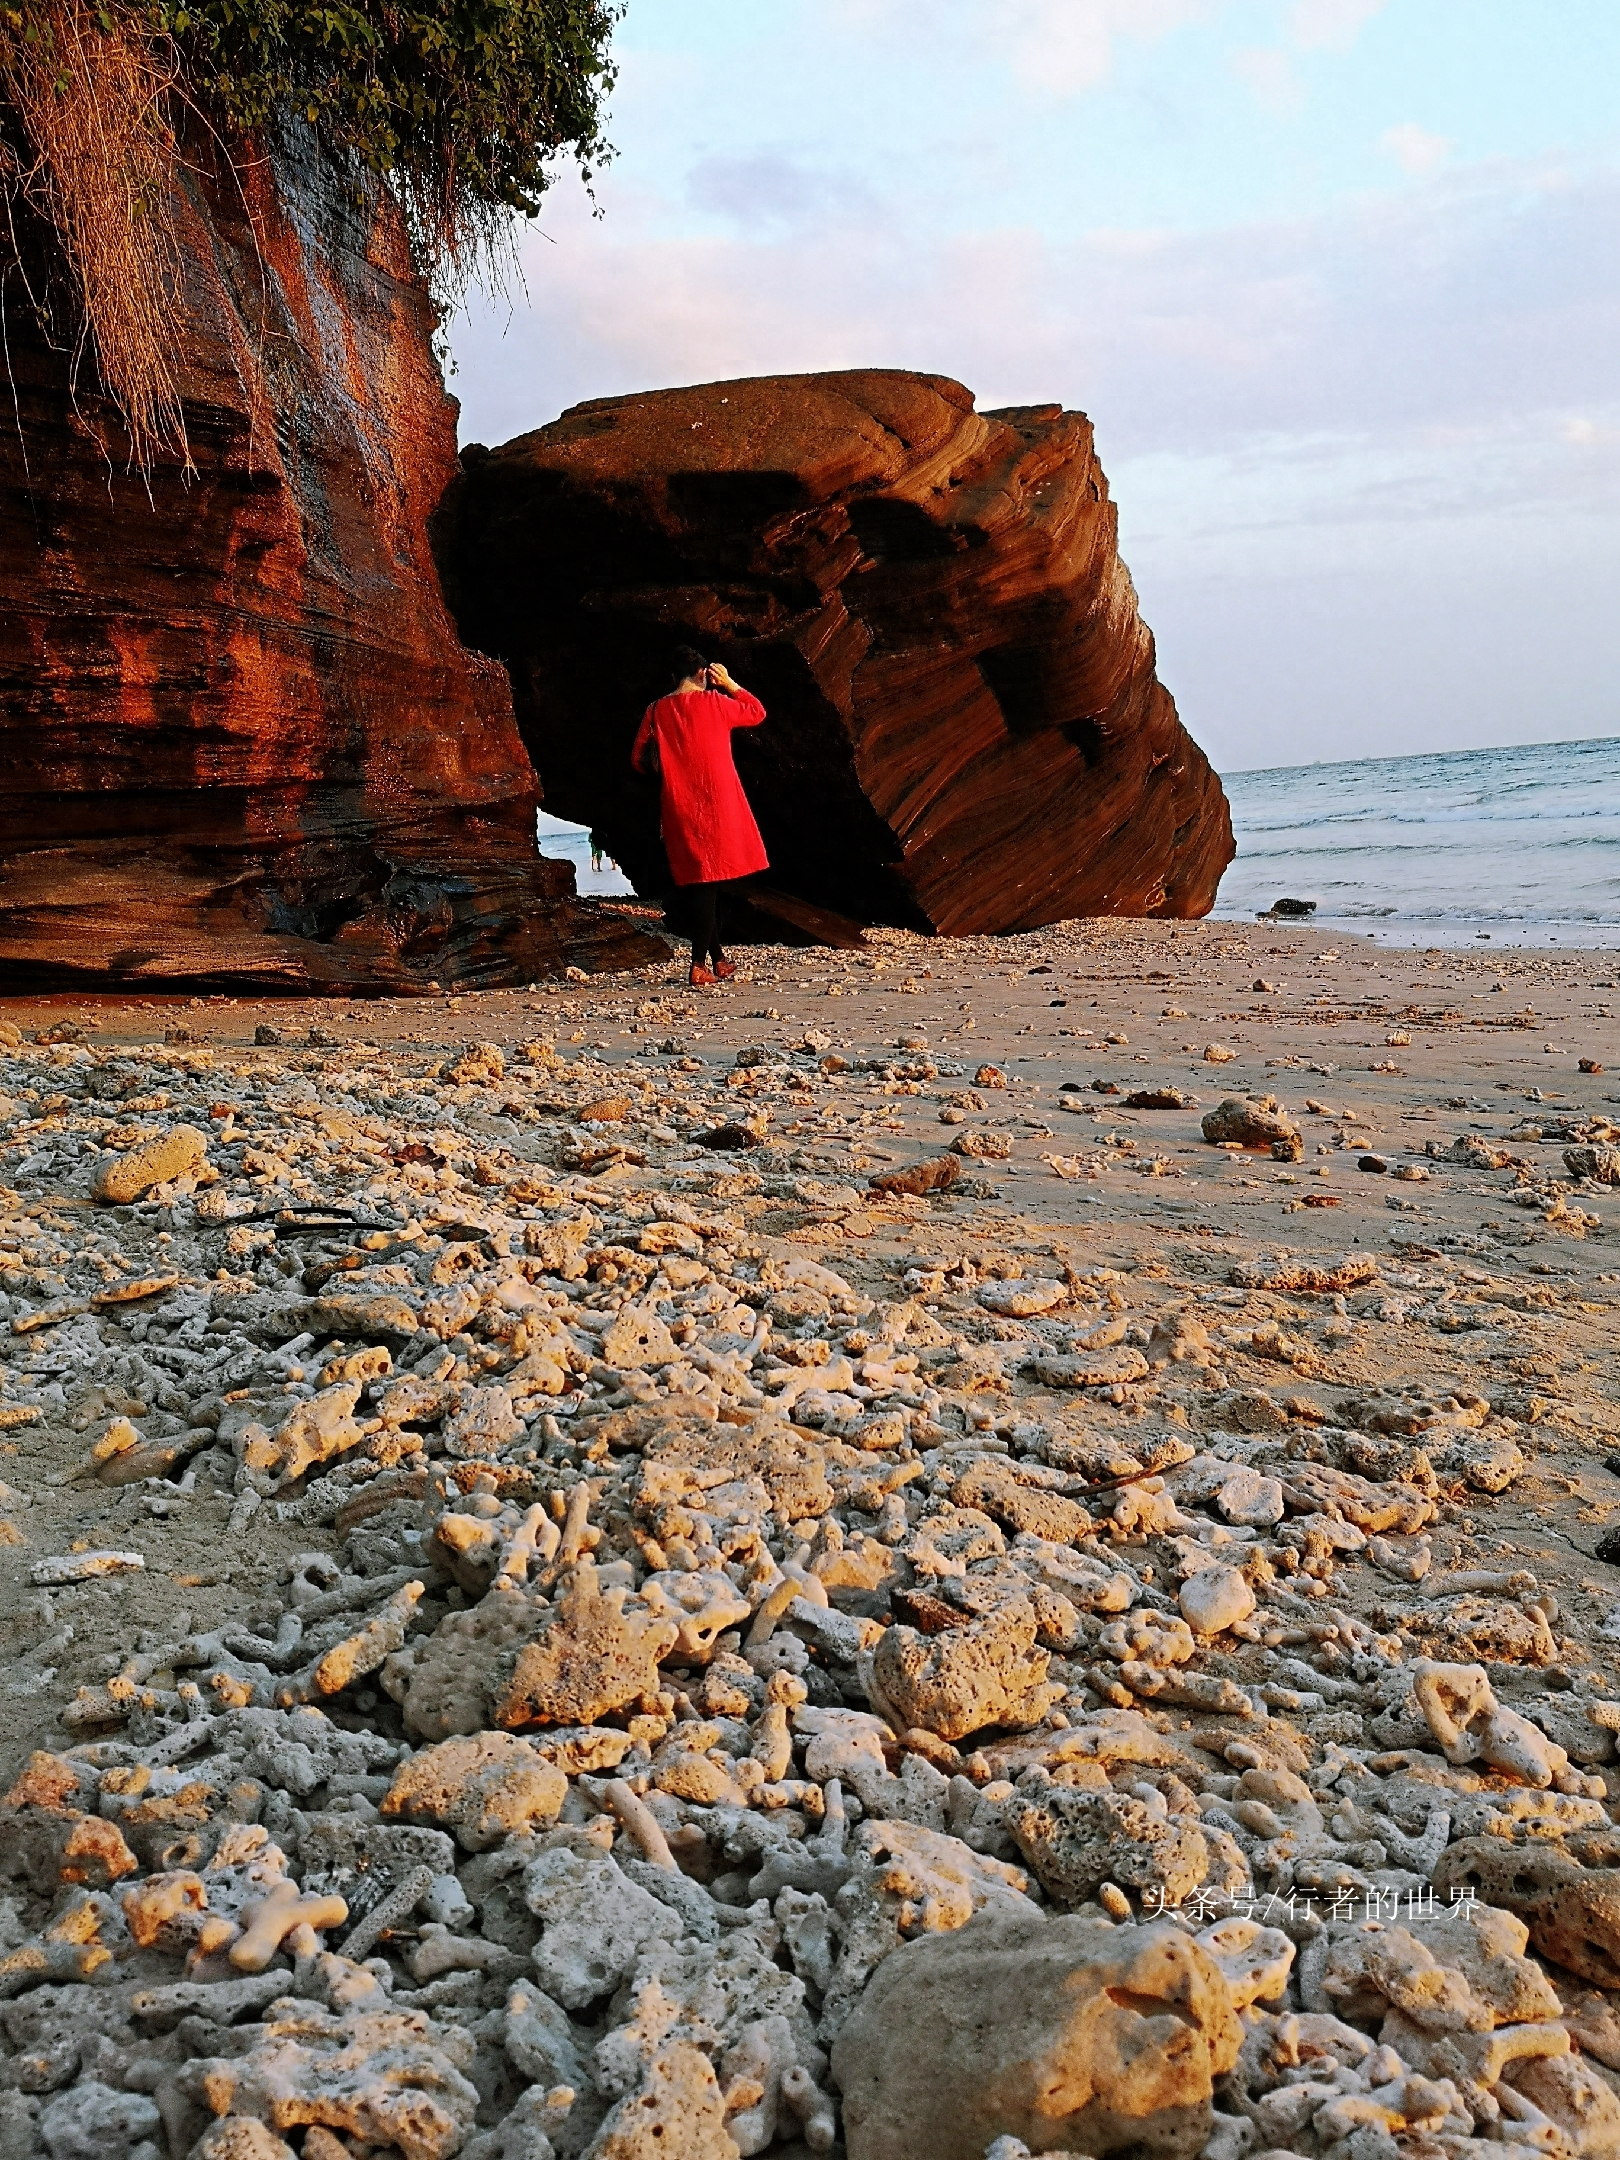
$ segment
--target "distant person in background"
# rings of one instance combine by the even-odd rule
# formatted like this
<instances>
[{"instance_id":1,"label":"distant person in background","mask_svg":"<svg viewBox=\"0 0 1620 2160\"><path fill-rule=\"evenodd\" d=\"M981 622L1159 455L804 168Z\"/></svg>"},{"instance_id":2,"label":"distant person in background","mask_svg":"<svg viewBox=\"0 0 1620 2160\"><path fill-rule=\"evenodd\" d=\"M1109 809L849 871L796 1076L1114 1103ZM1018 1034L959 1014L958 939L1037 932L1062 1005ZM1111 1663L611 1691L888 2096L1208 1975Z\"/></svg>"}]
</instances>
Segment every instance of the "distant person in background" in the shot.
<instances>
[{"instance_id":1,"label":"distant person in background","mask_svg":"<svg viewBox=\"0 0 1620 2160\"><path fill-rule=\"evenodd\" d=\"M656 772L660 780L662 835L675 885L682 891L690 925L692 957L689 979L693 986L707 987L736 975L720 941L720 906L730 883L768 868L767 853L735 768L730 737L734 728L758 726L767 717L760 701L736 683L722 664L711 664L689 646L674 654L672 689L646 710L630 758L637 772Z\"/></svg>"}]
</instances>

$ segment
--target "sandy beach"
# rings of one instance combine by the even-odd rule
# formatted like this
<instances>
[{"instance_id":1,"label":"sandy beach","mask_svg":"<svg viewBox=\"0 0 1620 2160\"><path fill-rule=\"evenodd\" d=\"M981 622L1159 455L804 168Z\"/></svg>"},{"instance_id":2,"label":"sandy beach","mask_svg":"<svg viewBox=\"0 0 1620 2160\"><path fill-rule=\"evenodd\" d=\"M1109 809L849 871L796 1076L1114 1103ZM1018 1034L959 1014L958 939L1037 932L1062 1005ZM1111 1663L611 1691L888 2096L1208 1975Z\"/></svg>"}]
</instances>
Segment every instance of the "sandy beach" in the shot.
<instances>
[{"instance_id":1,"label":"sandy beach","mask_svg":"<svg viewBox=\"0 0 1620 2160\"><path fill-rule=\"evenodd\" d=\"M378 1752L283 1789L258 1757L252 1814L288 1849L335 1810L375 1824L415 1746L474 1727L412 1709L429 1638L490 1584L467 1514L448 1545L443 1510L483 1508L490 1554L552 1550L581 1489L621 1585L705 1581L724 1627L671 1681L572 1705L562 1724L615 1737L574 1763L563 1818L622 1854L667 1837L686 1868L762 1747L758 1679L797 1668L817 1704L887 1710L878 1791L860 1787L859 1748L774 1761L778 1817L814 1837L837 1772L872 1824L899 1808L903 1766L1011 1811L972 1848L1032 1870L1061 1909L1143 1917L1185 1903L1189 1881L1146 1872L1065 1886L1028 1814L1081 1732L1157 1732L1179 1768L1103 1756L1116 1792L1144 1776L1207 1826L1206 1917L1259 1897L1302 1947L1338 1901L1411 1891L1434 1865L1366 1795L1423 1763L1457 1792L1620 1795L1610 1716L1620 1689L1620 1567L1594 1555L1620 1514L1619 1189L1604 1180L1620 1112L1615 959L1600 953L1393 952L1289 924L1078 922L1019 937L949 941L876 931L866 952L742 947L736 981L700 994L667 971L417 1002L8 1000L5 1096L0 1594L6 1783L41 1749L99 1775L190 1753L183 1727L305 1700ZM829 1465L835 1505L797 1522L777 1491L761 1544L642 1502L660 1430L757 1436L774 1419ZM1069 1615L1042 1622L1039 1715L993 1702L932 1719L883 1692L881 1637L934 1645L991 1622L1016 1564ZM1548 1757L1449 1769L1405 1692L1420 1657L1477 1667ZM1229 1578L1239 1602L1155 1662L1148 1635L1108 1647L1121 1600L1075 1588L1113 1565L1164 1628L1195 1586ZM506 2000L501 1956L424 1963L407 1912L390 1956L455 2023ZM1246 1761L1314 1793L1316 1832L1269 1845L1231 1796ZM301 1630L336 1609L387 1643L330 1692L296 1651ZM1228 1098L1266 1099L1298 1144L1212 1145L1201 1120ZM815 2077L859 1990L808 1954L797 1966L825 2020ZM670 1736L705 1718L710 1783L668 1775ZM688 1878L745 1913L744 1876L706 1848ZM163 1177L119 1205L116 1168L157 1143ZM944 1158L943 1191L883 1191L881 1180ZM176 1857L129 1831L132 1868ZM40 1922L24 1895L12 1939Z\"/></svg>"},{"instance_id":2,"label":"sandy beach","mask_svg":"<svg viewBox=\"0 0 1620 2160\"><path fill-rule=\"evenodd\" d=\"M1131 1386L1124 1402L1080 1398L1099 1427L1120 1432L1167 1417L1196 1431L1207 1403L1235 1387L1330 1407L1336 1391L1411 1385L1436 1400L1461 1387L1512 1400L1528 1425L1530 1467L1503 1496L1462 1495L1442 1537L1451 1563L1510 1548L1560 1591L1589 1630L1620 1588L1620 1573L1589 1557L1620 1497L1602 1456L1620 1443L1618 1192L1569 1191L1561 1128L1620 1113L1616 959L1600 953L1395 952L1289 925L1103 923L955 942L875 931L869 953L742 947L735 982L695 994L675 962L664 974L425 1001L8 1000L3 1011L25 1040L78 1021L97 1055L157 1043L182 1072L192 1045L212 1051L214 1072L304 1078L320 1104L379 1068L403 1080L469 1044L551 1041L578 1094L629 1071L652 1083L646 1113L701 1128L743 1101L770 1113L759 1149L707 1158L740 1242L763 1253L830 1252L863 1290L892 1297L919 1259L1120 1270L1139 1326L1190 1298L1207 1310L1219 1362ZM264 1526L223 1554L217 1544L229 1497L195 1497L179 1515L148 1520L127 1488L114 1499L48 1484L82 1448L81 1436L48 1424L2 1442L26 1543L2 1552L12 1655L26 1658L42 1627L26 1610L28 1560L134 1519L152 1571L184 1574L205 1548L231 1584L181 1586L202 1627L274 1578ZM940 1154L968 1130L1007 1139L1006 1157L964 1162L985 1194L887 1209L867 1195L871 1176ZM1306 1153L1288 1166L1205 1144L1199 1118L1226 1095L1274 1094L1299 1119ZM53 1654L55 1681L11 1692L6 1767L55 1731L54 1712L105 1654L104 1641L81 1637ZM1235 1289L1241 1270L1330 1261L1357 1250L1376 1256L1379 1276L1346 1297ZM14 1100L7 1175L82 1121ZM1003 1388L968 1387L962 1402L1000 1422L1052 1406L1052 1394L1012 1372ZM51 1187L24 1176L9 1208L14 1241L50 1211ZM741 1081L735 1054L757 1045L799 1083ZM121 1219L121 1244L135 1266L176 1234ZM1194 1097L1183 1110L1127 1110L1124 1095L1164 1084ZM450 1165L417 1186L430 1201L486 1191ZM1470 1134L1510 1157L1499 1171L1443 1159ZM492 1108L489 1138L526 1160L529 1131ZM11 1395L50 1337L13 1335ZM1299 1347L1292 1356L1234 1341L1269 1321ZM54 1226L67 1254L92 1219L81 1198ZM24 1050L41 1098L49 1098L50 1052ZM651 1163L677 1146L617 1127ZM322 1199L353 1187L306 1162ZM201 1237L203 1261L227 1259L220 1228ZM610 1164L591 1189L642 1183ZM153 1586L130 1583L119 1594L143 1611ZM782 1176L806 1187L799 1197L764 1190ZM986 1062L1003 1076L992 1088L972 1084ZM253 1046L265 1026L283 1047ZM828 1055L853 1068L823 1076Z\"/></svg>"}]
</instances>

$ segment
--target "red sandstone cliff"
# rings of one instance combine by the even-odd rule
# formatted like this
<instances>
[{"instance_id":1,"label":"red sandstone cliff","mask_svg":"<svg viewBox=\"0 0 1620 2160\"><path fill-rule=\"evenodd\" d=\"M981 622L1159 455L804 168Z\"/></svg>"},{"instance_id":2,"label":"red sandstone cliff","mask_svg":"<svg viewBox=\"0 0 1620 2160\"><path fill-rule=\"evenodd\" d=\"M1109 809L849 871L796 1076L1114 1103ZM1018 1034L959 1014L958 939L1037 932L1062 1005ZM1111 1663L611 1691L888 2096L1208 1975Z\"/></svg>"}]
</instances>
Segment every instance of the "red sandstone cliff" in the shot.
<instances>
[{"instance_id":1,"label":"red sandstone cliff","mask_svg":"<svg viewBox=\"0 0 1620 2160\"><path fill-rule=\"evenodd\" d=\"M1202 915L1234 850L1225 795L1154 672L1154 647L1117 548L1117 521L1086 418L1051 406L977 414L969 391L944 378L874 370L737 381L587 403L493 453L470 449L434 530L452 600L469 641L511 663L519 722L557 813L590 822L644 892L666 885L652 794L628 772L628 743L675 644L688 641L724 660L769 706L769 725L738 741L738 761L771 853L773 884L859 919L917 922L950 933L1013 931L1080 914Z\"/></svg>"},{"instance_id":2,"label":"red sandstone cliff","mask_svg":"<svg viewBox=\"0 0 1620 2160\"><path fill-rule=\"evenodd\" d=\"M505 669L462 649L445 610L426 540L426 519L455 469L454 414L431 350L432 310L390 209L359 210L303 135L237 175L193 146L175 204L184 269L181 385L196 472L160 463L147 485L100 454L95 431L116 439L115 415L82 392L76 410L63 357L43 343L10 278L5 322L17 410L0 391L0 987L105 983L245 989L488 985L581 966L622 967L664 952L620 915L575 901L572 869L535 854L536 775L514 725Z\"/></svg>"}]
</instances>

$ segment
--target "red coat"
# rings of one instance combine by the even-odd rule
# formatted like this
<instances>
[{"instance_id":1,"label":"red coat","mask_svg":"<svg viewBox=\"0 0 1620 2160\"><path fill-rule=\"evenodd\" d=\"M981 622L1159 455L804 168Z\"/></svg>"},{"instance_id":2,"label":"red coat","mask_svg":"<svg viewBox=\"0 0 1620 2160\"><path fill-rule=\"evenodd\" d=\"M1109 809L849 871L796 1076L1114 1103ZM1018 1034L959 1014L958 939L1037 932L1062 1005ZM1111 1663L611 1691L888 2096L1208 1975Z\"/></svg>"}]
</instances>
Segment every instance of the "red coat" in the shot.
<instances>
[{"instance_id":1,"label":"red coat","mask_svg":"<svg viewBox=\"0 0 1620 2160\"><path fill-rule=\"evenodd\" d=\"M645 714L631 752L632 766L644 771L649 747L656 738L661 776L661 830L672 873L677 887L738 879L768 868L768 855L734 765L730 736L733 728L758 726L767 716L760 700L740 688L733 696L714 691L674 693L655 702Z\"/></svg>"}]
</instances>

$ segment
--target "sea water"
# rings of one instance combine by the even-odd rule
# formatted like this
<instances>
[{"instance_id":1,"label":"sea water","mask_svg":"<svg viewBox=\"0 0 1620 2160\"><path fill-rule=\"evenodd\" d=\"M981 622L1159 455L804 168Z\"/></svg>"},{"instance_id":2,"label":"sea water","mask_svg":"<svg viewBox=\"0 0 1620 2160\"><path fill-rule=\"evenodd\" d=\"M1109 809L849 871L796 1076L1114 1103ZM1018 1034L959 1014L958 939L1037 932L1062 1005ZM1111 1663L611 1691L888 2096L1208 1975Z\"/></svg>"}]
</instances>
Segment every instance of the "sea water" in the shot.
<instances>
[{"instance_id":1,"label":"sea water","mask_svg":"<svg viewBox=\"0 0 1620 2160\"><path fill-rule=\"evenodd\" d=\"M1239 851L1222 882L1213 914L1248 921L1280 897L1317 901L1313 926L1367 934L1394 946L1471 944L1620 948L1620 738L1223 773Z\"/></svg>"},{"instance_id":2,"label":"sea water","mask_svg":"<svg viewBox=\"0 0 1620 2160\"><path fill-rule=\"evenodd\" d=\"M594 861L589 829L540 812L537 819L539 851L543 856L569 861L575 870L577 892L582 895L607 896L628 896L634 888L615 862L604 855Z\"/></svg>"},{"instance_id":3,"label":"sea water","mask_svg":"<svg viewBox=\"0 0 1620 2160\"><path fill-rule=\"evenodd\" d=\"M1239 853L1222 881L1214 915L1249 920L1281 896L1315 901L1315 926L1364 934L1393 945L1457 945L1475 941L1517 946L1620 947L1620 738L1225 773ZM573 862L580 893L623 896L633 889L615 863L593 869L588 830L541 814L540 851Z\"/></svg>"}]
</instances>

